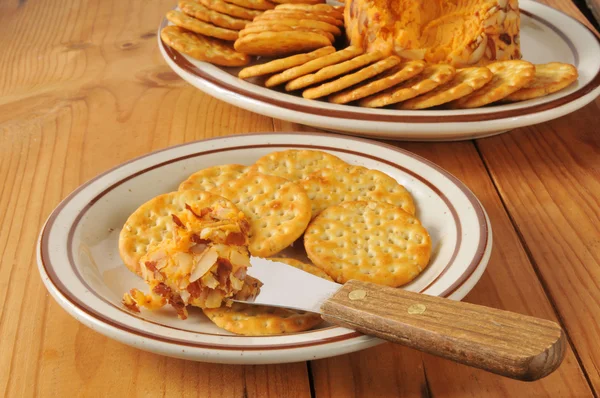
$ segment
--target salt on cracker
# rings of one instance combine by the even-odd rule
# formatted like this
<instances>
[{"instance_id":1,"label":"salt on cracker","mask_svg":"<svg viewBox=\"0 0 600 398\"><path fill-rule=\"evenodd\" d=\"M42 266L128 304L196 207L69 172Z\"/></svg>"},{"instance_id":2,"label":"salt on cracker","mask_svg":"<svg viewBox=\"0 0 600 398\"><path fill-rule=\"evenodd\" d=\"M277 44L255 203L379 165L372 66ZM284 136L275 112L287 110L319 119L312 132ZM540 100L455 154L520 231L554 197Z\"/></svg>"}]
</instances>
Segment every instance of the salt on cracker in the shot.
<instances>
[{"instance_id":1,"label":"salt on cracker","mask_svg":"<svg viewBox=\"0 0 600 398\"><path fill-rule=\"evenodd\" d=\"M342 62L353 58L363 53L362 49L351 46L344 49L328 55L323 56L299 66L292 68L272 76L266 80L265 85L267 87L273 87L322 69L322 68Z\"/></svg>"},{"instance_id":2,"label":"salt on cracker","mask_svg":"<svg viewBox=\"0 0 600 398\"><path fill-rule=\"evenodd\" d=\"M415 215L415 205L411 194L393 178L382 172L359 166L347 166L334 168L326 168L316 171L297 183L306 191L311 203L313 218L329 207L347 201L355 201L366 200L384 202L398 206L411 215Z\"/></svg>"},{"instance_id":3,"label":"salt on cracker","mask_svg":"<svg viewBox=\"0 0 600 398\"><path fill-rule=\"evenodd\" d=\"M323 30L337 36L341 34L340 29L335 25L320 21L309 19L282 18L274 20L254 20L252 24L254 26L284 25L295 27L302 27Z\"/></svg>"},{"instance_id":4,"label":"salt on cracker","mask_svg":"<svg viewBox=\"0 0 600 398\"><path fill-rule=\"evenodd\" d=\"M361 55L344 62L326 67L313 74L309 74L295 79L287 83L285 87L286 91L292 91L304 88L347 73L380 60L384 57L382 53L377 51Z\"/></svg>"},{"instance_id":5,"label":"salt on cracker","mask_svg":"<svg viewBox=\"0 0 600 398\"><path fill-rule=\"evenodd\" d=\"M492 79L485 85L481 88L466 96L454 101L448 104L452 108L471 108L480 107L503 99L518 90L524 87L534 79L535 73L535 69L534 65L526 61L517 60L495 62L486 66L493 74Z\"/></svg>"},{"instance_id":6,"label":"salt on cracker","mask_svg":"<svg viewBox=\"0 0 600 398\"><path fill-rule=\"evenodd\" d=\"M236 51L230 46L221 41L193 33L176 26L167 26L161 30L161 38L165 44L182 53L199 60L209 62L217 65L228 66L242 66L246 65L250 62L250 58L245 54Z\"/></svg>"},{"instance_id":7,"label":"salt on cracker","mask_svg":"<svg viewBox=\"0 0 600 398\"><path fill-rule=\"evenodd\" d=\"M120 233L119 240L119 253L126 266L134 273L141 275L141 270L139 264L141 257L152 250L156 249L165 239L173 239L177 225L173 215L177 216L183 212L188 212L187 205L194 209L198 209L219 207L239 211L232 202L222 197L203 191L188 190L168 193L158 196L143 204L129 216Z\"/></svg>"},{"instance_id":8,"label":"salt on cracker","mask_svg":"<svg viewBox=\"0 0 600 398\"><path fill-rule=\"evenodd\" d=\"M360 84L355 87L351 87L338 93L332 94L327 101L338 104L344 104L355 101L394 86L421 73L425 66L425 62L421 60L413 60L398 65L366 82Z\"/></svg>"},{"instance_id":9,"label":"salt on cracker","mask_svg":"<svg viewBox=\"0 0 600 398\"><path fill-rule=\"evenodd\" d=\"M232 4L227 3L222 0L198 0L201 4L212 10L226 14L235 17L244 19L251 20L262 13L262 11L254 10L249 9Z\"/></svg>"},{"instance_id":10,"label":"salt on cracker","mask_svg":"<svg viewBox=\"0 0 600 398\"><path fill-rule=\"evenodd\" d=\"M327 36L316 32L286 31L281 32L266 32L251 34L240 38L235 42L234 47L236 50L247 54L265 56L278 56L310 51L331 45L331 42Z\"/></svg>"},{"instance_id":11,"label":"salt on cracker","mask_svg":"<svg viewBox=\"0 0 600 398\"><path fill-rule=\"evenodd\" d=\"M228 164L224 165L219 165L200 170L190 176L179 185L179 190L190 190L188 189L209 191L226 182L240 178L249 170L249 167L236 164Z\"/></svg>"},{"instance_id":12,"label":"salt on cracker","mask_svg":"<svg viewBox=\"0 0 600 398\"><path fill-rule=\"evenodd\" d=\"M248 173L244 178L228 181L215 188L211 192L229 199L245 214L250 223L250 239L249 250L252 255L262 257L269 257L279 252L294 242L304 231L310 219L311 213L310 201L302 188L296 184L281 177L256 173Z\"/></svg>"},{"instance_id":13,"label":"salt on cracker","mask_svg":"<svg viewBox=\"0 0 600 398\"><path fill-rule=\"evenodd\" d=\"M267 258L267 260L283 263L294 267L301 270L330 281L334 280L322 270L314 265L305 263L295 259L289 258L277 258L271 257L273 258Z\"/></svg>"},{"instance_id":14,"label":"salt on cracker","mask_svg":"<svg viewBox=\"0 0 600 398\"><path fill-rule=\"evenodd\" d=\"M166 17L169 21L178 26L196 33L229 41L235 41L238 36L238 31L218 27L190 16L180 11L172 10L166 13Z\"/></svg>"},{"instance_id":15,"label":"salt on cracker","mask_svg":"<svg viewBox=\"0 0 600 398\"><path fill-rule=\"evenodd\" d=\"M267 10L274 9L277 5L267 0L225 0L226 2L246 8L257 10Z\"/></svg>"},{"instance_id":16,"label":"salt on cracker","mask_svg":"<svg viewBox=\"0 0 600 398\"><path fill-rule=\"evenodd\" d=\"M210 9L201 4L191 0L180 0L178 4L179 8L186 14L203 21L208 22L220 27L235 30L243 29L249 22L248 20L241 19L229 16Z\"/></svg>"},{"instance_id":17,"label":"salt on cracker","mask_svg":"<svg viewBox=\"0 0 600 398\"><path fill-rule=\"evenodd\" d=\"M348 166L348 164L339 158L326 152L310 150L303 150L291 149L282 151L270 153L258 159L251 168L251 171L266 174L278 176L291 181L299 180L308 176L315 171L325 168L331 168Z\"/></svg>"},{"instance_id":18,"label":"salt on cracker","mask_svg":"<svg viewBox=\"0 0 600 398\"><path fill-rule=\"evenodd\" d=\"M260 305L252 305L241 303L233 303L232 307L223 307L212 309L203 309L204 314L217 326L230 332L241 335L252 336L258 336L275 335L300 332L311 329L322 322L322 318L317 314L275 307L271 307Z\"/></svg>"},{"instance_id":19,"label":"salt on cracker","mask_svg":"<svg viewBox=\"0 0 600 398\"><path fill-rule=\"evenodd\" d=\"M398 85L385 90L377 94L361 99L358 104L364 107L381 107L403 101L407 100L430 91L451 79L455 73L455 68L449 65L443 64L433 64L424 68L422 72L414 77L403 82Z\"/></svg>"},{"instance_id":20,"label":"salt on cracker","mask_svg":"<svg viewBox=\"0 0 600 398\"><path fill-rule=\"evenodd\" d=\"M402 286L415 278L428 264L431 252L431 240L427 231L416 218L396 206L386 203L370 201L353 201L330 207L323 211L309 225L304 236L305 247L309 257L314 264L323 270L339 283L344 283L353 279L394 287Z\"/></svg>"},{"instance_id":21,"label":"salt on cracker","mask_svg":"<svg viewBox=\"0 0 600 398\"><path fill-rule=\"evenodd\" d=\"M251 34L257 33L268 32L282 32L286 31L301 32L311 32L320 34L326 36L330 43L334 43L335 39L332 33L324 31L320 29L309 28L296 26L284 25L257 25L253 23L246 27L246 28L239 32L239 37L241 38Z\"/></svg>"},{"instance_id":22,"label":"salt on cracker","mask_svg":"<svg viewBox=\"0 0 600 398\"><path fill-rule=\"evenodd\" d=\"M492 79L493 74L487 67L472 67L468 68L458 69L456 75L448 82L427 93L401 103L397 108L407 110L424 109L444 104L463 97L482 87Z\"/></svg>"},{"instance_id":23,"label":"salt on cracker","mask_svg":"<svg viewBox=\"0 0 600 398\"><path fill-rule=\"evenodd\" d=\"M509 95L504 99L508 101L522 101L545 96L560 90L568 86L578 78L578 71L573 65L562 63L552 62L554 63L541 64L535 65L535 75L533 80L524 87Z\"/></svg>"},{"instance_id":24,"label":"salt on cracker","mask_svg":"<svg viewBox=\"0 0 600 398\"><path fill-rule=\"evenodd\" d=\"M377 75L391 68L400 63L400 58L396 56L390 56L351 74L345 75L340 78L306 90L302 94L304 98L311 99L319 98L339 91L352 86Z\"/></svg>"},{"instance_id":25,"label":"salt on cracker","mask_svg":"<svg viewBox=\"0 0 600 398\"><path fill-rule=\"evenodd\" d=\"M294 55L286 58L274 60L263 64L246 67L239 72L238 77L244 79L279 72L298 65L301 65L307 62L325 55L335 52L335 48L332 46L327 46L309 53Z\"/></svg>"},{"instance_id":26,"label":"salt on cracker","mask_svg":"<svg viewBox=\"0 0 600 398\"><path fill-rule=\"evenodd\" d=\"M313 13L301 11L283 10L272 10L266 12L259 16L254 19L254 21L267 20L275 20L283 18L292 19L299 19L297 20L307 19L319 21L328 23L337 26L343 26L343 20L338 19L334 17L329 16L325 14Z\"/></svg>"}]
</instances>

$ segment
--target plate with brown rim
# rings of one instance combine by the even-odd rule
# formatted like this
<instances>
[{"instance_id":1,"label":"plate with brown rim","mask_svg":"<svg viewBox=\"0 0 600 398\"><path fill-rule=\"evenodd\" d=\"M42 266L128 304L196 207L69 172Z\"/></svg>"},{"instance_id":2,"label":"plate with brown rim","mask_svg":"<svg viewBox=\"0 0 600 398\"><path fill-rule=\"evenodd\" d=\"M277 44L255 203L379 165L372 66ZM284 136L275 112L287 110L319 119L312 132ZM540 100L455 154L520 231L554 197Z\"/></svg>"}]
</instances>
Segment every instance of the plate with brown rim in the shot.
<instances>
[{"instance_id":1,"label":"plate with brown rim","mask_svg":"<svg viewBox=\"0 0 600 398\"><path fill-rule=\"evenodd\" d=\"M520 0L521 30L520 36L523 59L536 64L551 62L563 62L575 65L579 72L579 80L563 90L541 98L509 104L497 104L477 109L461 110L425 110L409 111L383 108L371 109L348 105L338 105L322 101L310 100L278 90L269 89L262 86L259 81L246 81L236 78L239 68L220 67L199 61L179 53L164 44L158 34L158 45L161 53L168 65L182 78L199 89L221 100L242 108L271 117L342 133L395 140L411 140L430 141L471 139L494 135L516 128L540 123L560 117L581 108L596 98L600 93L600 41L589 29L578 21L552 8L530 0ZM161 24L158 31L168 24L165 18Z\"/></svg>"},{"instance_id":2,"label":"plate with brown rim","mask_svg":"<svg viewBox=\"0 0 600 398\"><path fill-rule=\"evenodd\" d=\"M349 163L380 170L393 177L411 192L417 205L417 215L432 236L433 252L431 263L422 274L403 288L413 291L460 300L471 290L484 272L491 253L492 241L491 227L485 210L470 190L455 177L429 161L402 149L365 139L330 134L279 133L234 136L194 142L151 153L118 166L92 179L78 188L59 204L45 223L38 242L38 266L43 282L55 300L69 313L85 325L120 342L145 350L165 355L201 361L224 363L255 364L292 362L333 356L355 351L379 344L380 340L344 328L327 325L303 333L258 337L237 336L215 327L198 308L191 308L188 320L179 320L173 311L167 308L133 314L120 304L123 293L134 287L144 290L145 283L125 267L119 257L117 239L125 220L138 206L154 196L177 189L179 183L199 169L232 161L249 165L267 153L290 148L306 148L330 152Z\"/></svg>"}]
</instances>

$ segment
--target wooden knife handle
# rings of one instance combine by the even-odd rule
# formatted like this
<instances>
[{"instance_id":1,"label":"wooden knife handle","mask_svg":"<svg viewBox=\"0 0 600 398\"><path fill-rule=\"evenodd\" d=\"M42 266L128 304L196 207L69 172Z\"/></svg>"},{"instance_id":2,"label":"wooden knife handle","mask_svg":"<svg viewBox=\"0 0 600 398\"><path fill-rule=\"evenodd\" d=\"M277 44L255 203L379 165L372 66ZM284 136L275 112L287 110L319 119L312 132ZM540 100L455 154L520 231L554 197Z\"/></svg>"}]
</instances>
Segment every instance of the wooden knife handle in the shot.
<instances>
[{"instance_id":1,"label":"wooden knife handle","mask_svg":"<svg viewBox=\"0 0 600 398\"><path fill-rule=\"evenodd\" d=\"M560 326L554 322L510 312L476 305L353 280L348 282L322 306L323 318L332 323L346 327L402 345L518 380L531 381L544 377L559 367L565 353L566 345L565 336Z\"/></svg>"}]
</instances>

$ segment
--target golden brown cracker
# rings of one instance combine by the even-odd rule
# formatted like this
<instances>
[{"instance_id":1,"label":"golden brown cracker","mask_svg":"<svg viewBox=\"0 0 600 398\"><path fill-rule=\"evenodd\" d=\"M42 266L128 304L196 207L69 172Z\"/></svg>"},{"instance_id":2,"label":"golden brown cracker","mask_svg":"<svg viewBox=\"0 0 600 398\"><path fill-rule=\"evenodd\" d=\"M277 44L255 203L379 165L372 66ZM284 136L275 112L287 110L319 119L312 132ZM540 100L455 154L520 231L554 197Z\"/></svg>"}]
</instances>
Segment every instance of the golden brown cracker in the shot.
<instances>
[{"instance_id":1,"label":"golden brown cracker","mask_svg":"<svg viewBox=\"0 0 600 398\"><path fill-rule=\"evenodd\" d=\"M339 63L353 58L363 53L360 48L351 46L331 54L323 56L299 66L287 70L272 76L266 80L265 85L267 87L273 87L298 78L319 70L325 67Z\"/></svg>"},{"instance_id":2,"label":"golden brown cracker","mask_svg":"<svg viewBox=\"0 0 600 398\"><path fill-rule=\"evenodd\" d=\"M310 5L321 4L325 2L322 0L272 0L275 2L279 4L308 4Z\"/></svg>"},{"instance_id":3,"label":"golden brown cracker","mask_svg":"<svg viewBox=\"0 0 600 398\"><path fill-rule=\"evenodd\" d=\"M292 266L301 270L330 281L334 280L321 269L311 264L308 264L295 259L289 258L268 258L267 260L279 262Z\"/></svg>"},{"instance_id":4,"label":"golden brown cracker","mask_svg":"<svg viewBox=\"0 0 600 398\"><path fill-rule=\"evenodd\" d=\"M176 26L167 26L161 30L161 38L165 44L182 53L199 60L209 62L217 65L228 66L242 66L246 65L250 62L250 58L245 54L236 51L224 42L197 34Z\"/></svg>"},{"instance_id":5,"label":"golden brown cracker","mask_svg":"<svg viewBox=\"0 0 600 398\"><path fill-rule=\"evenodd\" d=\"M317 314L275 307L271 307L260 305L252 305L236 302L230 307L223 306L215 309L203 309L206 316L219 327L235 334L250 336L260 336L284 334L301 332L313 328L322 322L322 318Z\"/></svg>"},{"instance_id":6,"label":"golden brown cracker","mask_svg":"<svg viewBox=\"0 0 600 398\"><path fill-rule=\"evenodd\" d=\"M282 32L286 31L291 32L311 32L320 34L326 36L330 43L334 43L335 39L332 33L317 29L296 26L284 25L257 25L253 23L246 27L246 28L239 32L239 37L241 38L251 34L267 32Z\"/></svg>"},{"instance_id":7,"label":"golden brown cracker","mask_svg":"<svg viewBox=\"0 0 600 398\"><path fill-rule=\"evenodd\" d=\"M304 19L313 20L324 22L337 26L343 26L343 20L338 19L334 17L325 14L313 13L303 11L283 10L272 10L266 12L259 16L254 19L254 21L266 20L289 19L306 20Z\"/></svg>"},{"instance_id":8,"label":"golden brown cracker","mask_svg":"<svg viewBox=\"0 0 600 398\"><path fill-rule=\"evenodd\" d=\"M267 10L274 9L277 5L267 0L224 0L228 3L236 5L244 8L258 10Z\"/></svg>"},{"instance_id":9,"label":"golden brown cracker","mask_svg":"<svg viewBox=\"0 0 600 398\"><path fill-rule=\"evenodd\" d=\"M361 55L344 62L326 67L313 74L308 74L290 81L285 86L286 91L292 91L304 88L333 78L352 71L374 62L381 60L384 56L379 51L374 52Z\"/></svg>"},{"instance_id":10,"label":"golden brown cracker","mask_svg":"<svg viewBox=\"0 0 600 398\"><path fill-rule=\"evenodd\" d=\"M366 200L384 202L398 206L408 213L415 215L415 205L411 194L393 178L382 172L359 166L343 166L334 168L324 168L313 173L298 182L307 194L311 202L313 218L328 207L344 202Z\"/></svg>"},{"instance_id":11,"label":"golden brown cracker","mask_svg":"<svg viewBox=\"0 0 600 398\"><path fill-rule=\"evenodd\" d=\"M535 69L534 65L526 61L517 60L495 62L486 66L492 72L493 76L491 80L481 88L466 96L447 104L452 108L472 108L479 107L504 99L509 95L524 87L535 78Z\"/></svg>"},{"instance_id":12,"label":"golden brown cracker","mask_svg":"<svg viewBox=\"0 0 600 398\"><path fill-rule=\"evenodd\" d=\"M238 32L235 30L221 28L192 17L180 11L172 10L166 13L166 18L175 25L199 34L229 41L235 41L238 37Z\"/></svg>"},{"instance_id":13,"label":"golden brown cracker","mask_svg":"<svg viewBox=\"0 0 600 398\"><path fill-rule=\"evenodd\" d=\"M370 80L360 84L355 87L351 87L338 93L333 94L328 98L329 102L340 104L344 104L355 101L373 94L377 93L394 86L422 72L425 66L425 62L421 60L416 60L403 63L394 67L378 76L376 76Z\"/></svg>"},{"instance_id":14,"label":"golden brown cracker","mask_svg":"<svg viewBox=\"0 0 600 398\"><path fill-rule=\"evenodd\" d=\"M281 4L276 6L275 10L292 10L296 11L298 10L317 13L326 14L344 20L343 8L339 8L326 4L287 4Z\"/></svg>"},{"instance_id":15,"label":"golden brown cracker","mask_svg":"<svg viewBox=\"0 0 600 398\"><path fill-rule=\"evenodd\" d=\"M298 65L301 65L309 61L331 53L335 52L335 48L331 46L321 48L309 53L294 55L286 58L274 60L263 64L247 67L241 70L238 75L239 78L246 79L253 77L279 72Z\"/></svg>"},{"instance_id":16,"label":"golden brown cracker","mask_svg":"<svg viewBox=\"0 0 600 398\"><path fill-rule=\"evenodd\" d=\"M344 283L351 279L361 280L393 287L401 286L413 280L428 264L431 252L431 240L427 231L414 216L391 204L372 201L351 201L327 208L310 223L304 235L305 248L309 257L314 264L323 270L339 283Z\"/></svg>"},{"instance_id":17,"label":"golden brown cracker","mask_svg":"<svg viewBox=\"0 0 600 398\"><path fill-rule=\"evenodd\" d=\"M507 101L522 101L545 96L560 90L568 86L578 79L578 72L575 66L569 64L553 62L554 63L541 64L535 65L535 78L524 87L509 95L504 99Z\"/></svg>"},{"instance_id":18,"label":"golden brown cracker","mask_svg":"<svg viewBox=\"0 0 600 398\"><path fill-rule=\"evenodd\" d=\"M294 242L304 231L310 219L311 213L310 201L302 188L296 184L281 177L256 173L248 173L244 178L228 181L215 188L211 192L229 199L245 214L250 223L250 241L249 250L252 255L262 257L269 257L279 252Z\"/></svg>"},{"instance_id":19,"label":"golden brown cracker","mask_svg":"<svg viewBox=\"0 0 600 398\"><path fill-rule=\"evenodd\" d=\"M360 106L373 108L374 107L381 107L403 101L412 98L430 91L451 79L455 73L455 68L449 65L443 64L435 64L426 66L421 73L395 86L385 90L377 94L366 97L357 102Z\"/></svg>"},{"instance_id":20,"label":"golden brown cracker","mask_svg":"<svg viewBox=\"0 0 600 398\"><path fill-rule=\"evenodd\" d=\"M236 164L227 164L214 166L200 170L190 176L180 184L178 190L188 190L188 189L209 191L226 182L240 178L249 170L250 167Z\"/></svg>"},{"instance_id":21,"label":"golden brown cracker","mask_svg":"<svg viewBox=\"0 0 600 398\"><path fill-rule=\"evenodd\" d=\"M311 99L319 98L339 91L357 84L375 76L391 68L400 63L400 58L396 56L391 56L368 66L358 71L341 77L337 79L323 84L319 86L307 89L302 94L304 98Z\"/></svg>"},{"instance_id":22,"label":"golden brown cracker","mask_svg":"<svg viewBox=\"0 0 600 398\"><path fill-rule=\"evenodd\" d=\"M314 32L293 31L285 31L281 32L266 32L251 34L240 38L235 42L234 47L236 50L247 54L265 56L279 56L310 51L331 45L331 42L326 35Z\"/></svg>"},{"instance_id":23,"label":"golden brown cracker","mask_svg":"<svg viewBox=\"0 0 600 398\"><path fill-rule=\"evenodd\" d=\"M318 170L325 168L346 167L348 164L336 156L326 152L310 150L303 150L291 149L289 150L280 151L270 153L258 159L255 164L251 167L251 171L265 174L274 175L284 178L291 181L296 181L306 177Z\"/></svg>"},{"instance_id":24,"label":"golden brown cracker","mask_svg":"<svg viewBox=\"0 0 600 398\"><path fill-rule=\"evenodd\" d=\"M186 14L203 21L208 22L220 27L235 30L242 30L250 21L233 17L210 9L199 3L191 0L180 0L178 4L179 8Z\"/></svg>"},{"instance_id":25,"label":"golden brown cracker","mask_svg":"<svg viewBox=\"0 0 600 398\"><path fill-rule=\"evenodd\" d=\"M280 18L279 19L273 20L268 19L266 20L256 20L252 22L252 26L260 26L281 25L285 25L293 27L301 27L322 30L331 33L336 36L341 34L341 30L335 25L325 22L309 19Z\"/></svg>"},{"instance_id":26,"label":"golden brown cracker","mask_svg":"<svg viewBox=\"0 0 600 398\"><path fill-rule=\"evenodd\" d=\"M232 4L230 4L222 0L196 0L206 7L212 10L226 14L231 16L248 20L253 20L257 16L263 13L262 11L249 9Z\"/></svg>"},{"instance_id":27,"label":"golden brown cracker","mask_svg":"<svg viewBox=\"0 0 600 398\"><path fill-rule=\"evenodd\" d=\"M398 108L407 110L424 109L444 104L463 97L482 87L492 79L493 74L487 67L472 67L470 68L457 69L455 76L451 80L429 92L406 101L399 104Z\"/></svg>"}]
</instances>

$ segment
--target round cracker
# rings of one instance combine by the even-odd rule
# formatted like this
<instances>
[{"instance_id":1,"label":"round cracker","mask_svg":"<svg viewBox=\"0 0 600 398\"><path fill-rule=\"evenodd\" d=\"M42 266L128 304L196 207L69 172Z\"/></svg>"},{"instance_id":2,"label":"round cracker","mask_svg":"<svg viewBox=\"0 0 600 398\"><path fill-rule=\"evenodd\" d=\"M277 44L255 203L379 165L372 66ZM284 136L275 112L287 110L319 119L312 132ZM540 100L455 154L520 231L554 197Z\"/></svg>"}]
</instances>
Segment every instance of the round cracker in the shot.
<instances>
[{"instance_id":1,"label":"round cracker","mask_svg":"<svg viewBox=\"0 0 600 398\"><path fill-rule=\"evenodd\" d=\"M343 6L341 7L332 6L327 4L305 4L307 3L299 4L289 4L281 4L276 6L275 10L300 10L304 11L311 12L325 13L329 15L334 16L339 19L344 19L343 12Z\"/></svg>"},{"instance_id":2,"label":"round cracker","mask_svg":"<svg viewBox=\"0 0 600 398\"><path fill-rule=\"evenodd\" d=\"M236 50L247 54L265 56L278 56L310 51L331 45L331 42L326 35L314 32L287 31L281 32L266 32L251 34L240 38L235 42L234 47Z\"/></svg>"},{"instance_id":3,"label":"round cracker","mask_svg":"<svg viewBox=\"0 0 600 398\"><path fill-rule=\"evenodd\" d=\"M310 202L304 190L296 184L281 177L256 173L249 173L243 178L226 182L210 191L211 192L229 199L245 214L250 223L250 240L249 249L252 256L267 257L274 255L288 246L301 236L310 220L311 212Z\"/></svg>"},{"instance_id":4,"label":"round cracker","mask_svg":"<svg viewBox=\"0 0 600 398\"><path fill-rule=\"evenodd\" d=\"M228 3L234 4L245 8L257 10L267 10L274 9L277 5L267 0L224 0Z\"/></svg>"},{"instance_id":5,"label":"round cracker","mask_svg":"<svg viewBox=\"0 0 600 398\"><path fill-rule=\"evenodd\" d=\"M326 152L310 150L303 150L291 149L288 150L270 153L258 159L255 164L251 167L251 171L266 174L278 176L291 181L296 181L304 178L321 169L328 168L345 167L349 165L339 158Z\"/></svg>"},{"instance_id":6,"label":"round cracker","mask_svg":"<svg viewBox=\"0 0 600 398\"><path fill-rule=\"evenodd\" d=\"M296 26L282 25L257 25L253 23L247 26L244 30L240 31L239 36L241 38L251 34L266 32L282 32L286 31L311 32L320 34L326 36L330 43L334 43L335 39L332 33L317 29Z\"/></svg>"},{"instance_id":7,"label":"round cracker","mask_svg":"<svg viewBox=\"0 0 600 398\"><path fill-rule=\"evenodd\" d=\"M210 9L201 4L191 0L180 0L178 4L179 8L185 13L193 17L213 24L220 27L235 30L239 30L244 28L250 21L233 17Z\"/></svg>"},{"instance_id":8,"label":"round cracker","mask_svg":"<svg viewBox=\"0 0 600 398\"><path fill-rule=\"evenodd\" d=\"M217 65L228 66L242 66L246 65L250 62L250 58L245 54L235 51L232 47L225 44L224 42L197 34L176 26L167 26L161 30L161 38L165 44L182 53L199 60L209 62Z\"/></svg>"},{"instance_id":9,"label":"round cracker","mask_svg":"<svg viewBox=\"0 0 600 398\"><path fill-rule=\"evenodd\" d=\"M165 239L173 239L174 232L177 227L173 215L183 219L187 218L180 213L189 212L185 204L192 208L197 209L221 207L239 212L238 208L230 201L220 196L203 191L191 190L173 192L160 195L144 203L130 215L120 233L119 240L119 253L126 266L134 273L141 275L139 263L141 257L161 245Z\"/></svg>"},{"instance_id":10,"label":"round cracker","mask_svg":"<svg viewBox=\"0 0 600 398\"><path fill-rule=\"evenodd\" d=\"M403 63L392 68L388 71L384 72L381 76L377 76L367 82L361 84L356 87L351 87L346 90L334 94L328 97L329 102L340 104L344 104L355 101L394 86L421 73L425 66L425 62L421 60L416 60Z\"/></svg>"},{"instance_id":11,"label":"round cracker","mask_svg":"<svg viewBox=\"0 0 600 398\"><path fill-rule=\"evenodd\" d=\"M249 170L250 167L236 164L229 164L225 165L219 165L203 169L191 175L184 181L180 184L178 190L200 190L209 191L226 182L240 178Z\"/></svg>"},{"instance_id":12,"label":"round cracker","mask_svg":"<svg viewBox=\"0 0 600 398\"><path fill-rule=\"evenodd\" d=\"M303 238L308 256L315 265L322 269L340 284L353 279L394 287L402 286L415 278L428 264L431 252L431 240L427 231L414 216L391 204L371 201L353 201L330 207L319 214L308 227Z\"/></svg>"},{"instance_id":13,"label":"round cracker","mask_svg":"<svg viewBox=\"0 0 600 398\"><path fill-rule=\"evenodd\" d=\"M250 21L262 13L262 11L254 10L249 9L232 4L227 3L222 0L198 0L201 4L210 9L219 12L235 17L250 20Z\"/></svg>"},{"instance_id":14,"label":"round cracker","mask_svg":"<svg viewBox=\"0 0 600 398\"><path fill-rule=\"evenodd\" d=\"M298 65L301 65L307 62L325 55L335 52L335 48L332 46L327 46L309 53L296 55L281 59L271 61L264 64L247 67L241 70L238 75L239 78L246 79L253 77L279 72Z\"/></svg>"},{"instance_id":15,"label":"round cracker","mask_svg":"<svg viewBox=\"0 0 600 398\"><path fill-rule=\"evenodd\" d=\"M203 311L208 318L219 327L235 334L250 336L259 336L285 334L301 332L312 328L322 322L322 318L317 314L275 307L271 307L260 305L252 305L236 302L230 307L223 307L212 309L203 309Z\"/></svg>"},{"instance_id":16,"label":"round cracker","mask_svg":"<svg viewBox=\"0 0 600 398\"><path fill-rule=\"evenodd\" d=\"M578 78L578 72L575 66L569 64L553 62L554 63L541 64L535 65L535 76L533 80L524 87L509 95L504 99L508 101L521 101L541 97L558 91L568 86Z\"/></svg>"},{"instance_id":17,"label":"round cracker","mask_svg":"<svg viewBox=\"0 0 600 398\"><path fill-rule=\"evenodd\" d=\"M311 264L308 264L295 259L289 258L268 258L267 260L283 263L294 267L322 278L333 282L333 279L321 269Z\"/></svg>"},{"instance_id":18,"label":"round cracker","mask_svg":"<svg viewBox=\"0 0 600 398\"><path fill-rule=\"evenodd\" d=\"M326 14L312 13L304 11L284 10L272 10L266 12L259 16L254 19L254 21L266 20L289 19L296 19L300 20L305 19L315 20L325 22L337 26L344 26L343 20L338 19L327 15Z\"/></svg>"},{"instance_id":19,"label":"round cracker","mask_svg":"<svg viewBox=\"0 0 600 398\"><path fill-rule=\"evenodd\" d=\"M524 87L534 79L535 73L535 69L534 65L526 61L518 60L499 61L486 66L493 74L492 79L485 85L481 88L466 96L454 101L448 104L452 108L461 108L459 109L480 107L503 99L518 90Z\"/></svg>"},{"instance_id":20,"label":"round cracker","mask_svg":"<svg viewBox=\"0 0 600 398\"><path fill-rule=\"evenodd\" d=\"M238 37L238 32L239 31L221 28L192 17L180 11L172 10L167 12L166 17L169 21L178 26L196 33L229 41L235 41Z\"/></svg>"},{"instance_id":21,"label":"round cracker","mask_svg":"<svg viewBox=\"0 0 600 398\"><path fill-rule=\"evenodd\" d=\"M411 194L393 178L382 172L359 166L344 166L346 167L326 168L317 171L297 183L306 191L311 202L312 214L313 218L329 207L347 201L363 201L367 200L390 203L399 207L411 215L415 215L415 205Z\"/></svg>"},{"instance_id":22,"label":"round cracker","mask_svg":"<svg viewBox=\"0 0 600 398\"><path fill-rule=\"evenodd\" d=\"M390 56L351 74L346 75L333 81L328 82L316 87L305 90L302 94L304 98L311 99L319 98L339 91L357 84L375 76L391 68L400 63L400 58L396 56Z\"/></svg>"},{"instance_id":23,"label":"round cracker","mask_svg":"<svg viewBox=\"0 0 600 398\"><path fill-rule=\"evenodd\" d=\"M344 62L326 67L313 74L310 74L300 77L288 82L285 87L286 91L292 91L304 88L336 77L380 60L385 57L378 51L367 53L356 57Z\"/></svg>"},{"instance_id":24,"label":"round cracker","mask_svg":"<svg viewBox=\"0 0 600 398\"><path fill-rule=\"evenodd\" d=\"M385 90L377 94L363 98L357 103L361 106L366 107L381 107L403 101L412 98L430 91L451 79L455 73L455 68L446 64L435 64L426 66L421 73L403 82L398 85Z\"/></svg>"},{"instance_id":25,"label":"round cracker","mask_svg":"<svg viewBox=\"0 0 600 398\"><path fill-rule=\"evenodd\" d=\"M275 2L279 4L306 4L313 5L322 4L325 2L322 0L272 0Z\"/></svg>"},{"instance_id":26,"label":"round cracker","mask_svg":"<svg viewBox=\"0 0 600 398\"><path fill-rule=\"evenodd\" d=\"M490 81L493 75L491 71L485 67L473 67L469 68L458 69L455 76L448 82L440 86L429 92L399 104L398 108L408 110L423 109L441 105L446 103L463 97L482 87Z\"/></svg>"},{"instance_id":27,"label":"round cracker","mask_svg":"<svg viewBox=\"0 0 600 398\"><path fill-rule=\"evenodd\" d=\"M301 27L322 30L331 33L336 36L341 34L340 29L336 26L325 22L309 19L280 18L282 19L270 20L257 20L253 21L252 26L259 26L282 25L286 25L294 27Z\"/></svg>"}]
</instances>

